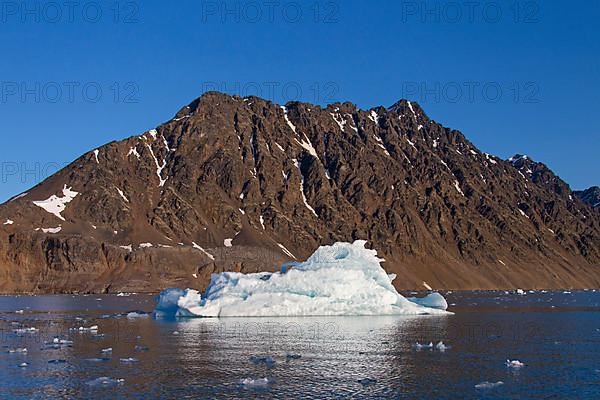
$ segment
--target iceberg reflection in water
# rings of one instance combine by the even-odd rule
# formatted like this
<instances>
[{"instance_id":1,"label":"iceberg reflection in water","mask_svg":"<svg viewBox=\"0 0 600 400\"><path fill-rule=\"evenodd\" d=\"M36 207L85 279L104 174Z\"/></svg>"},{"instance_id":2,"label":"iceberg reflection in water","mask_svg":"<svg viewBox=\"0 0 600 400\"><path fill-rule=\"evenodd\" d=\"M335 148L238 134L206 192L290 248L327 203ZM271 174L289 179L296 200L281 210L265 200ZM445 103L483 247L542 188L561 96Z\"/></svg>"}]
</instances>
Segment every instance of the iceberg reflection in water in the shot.
<instances>
[{"instance_id":1,"label":"iceberg reflection in water","mask_svg":"<svg viewBox=\"0 0 600 400\"><path fill-rule=\"evenodd\" d=\"M322 246L306 261L274 273L270 272L246 274L231 272L214 274L203 297L195 290L168 289L161 294L155 312L155 316L206 317L295 316L400 315L439 315L446 314L447 303L441 295L434 293L423 299L408 299L399 294L392 284L395 275L386 273L380 264L383 260L376 256L377 252L365 248L366 241L356 241L352 243L336 243L331 246Z\"/></svg>"}]
</instances>

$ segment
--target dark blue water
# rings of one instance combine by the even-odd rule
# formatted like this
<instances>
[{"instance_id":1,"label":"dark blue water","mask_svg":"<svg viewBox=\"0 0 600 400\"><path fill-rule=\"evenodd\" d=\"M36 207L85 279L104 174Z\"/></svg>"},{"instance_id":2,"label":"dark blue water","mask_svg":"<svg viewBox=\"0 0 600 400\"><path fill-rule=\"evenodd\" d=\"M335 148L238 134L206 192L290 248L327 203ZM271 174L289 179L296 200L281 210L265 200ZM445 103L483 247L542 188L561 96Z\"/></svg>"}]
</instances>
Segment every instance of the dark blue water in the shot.
<instances>
[{"instance_id":1,"label":"dark blue water","mask_svg":"<svg viewBox=\"0 0 600 400\"><path fill-rule=\"evenodd\" d=\"M600 399L600 292L569 292L529 293L523 296L501 292L455 292L446 296L455 314L443 317L378 317L205 319L161 321L138 315L153 310L155 296L72 296L0 297L0 323L2 327L2 348L0 354L0 399L99 398L295 398L326 399L341 398L426 399ZM440 342L451 347L443 351L436 349L415 350L414 343ZM505 365L506 359L522 361L523 368L510 368ZM490 388L475 388L485 381L500 384ZM98 331L70 329L98 325ZM122 313L138 310L137 318L129 318ZM99 377L111 378L100 384ZM113 353L101 353L111 347Z\"/></svg>"}]
</instances>

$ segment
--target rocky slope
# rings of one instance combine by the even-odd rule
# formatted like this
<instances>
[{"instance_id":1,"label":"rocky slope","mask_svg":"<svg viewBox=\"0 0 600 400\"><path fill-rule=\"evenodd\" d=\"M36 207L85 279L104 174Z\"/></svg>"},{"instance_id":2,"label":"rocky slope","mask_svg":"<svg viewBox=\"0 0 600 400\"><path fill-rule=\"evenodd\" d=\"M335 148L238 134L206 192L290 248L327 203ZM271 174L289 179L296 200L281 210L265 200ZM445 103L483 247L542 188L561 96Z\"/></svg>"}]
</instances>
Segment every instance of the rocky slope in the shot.
<instances>
[{"instance_id":1,"label":"rocky slope","mask_svg":"<svg viewBox=\"0 0 600 400\"><path fill-rule=\"evenodd\" d=\"M417 104L402 100L390 107L361 110L349 102L325 107L292 102L283 107L256 97L243 98L210 92L180 110L173 119L144 134L108 144L86 154L38 186L0 206L0 292L88 292L153 291L168 286L204 288L212 272L274 270L284 261L306 258L321 244L365 238L386 260L383 267L399 276L395 282L399 289L446 288L450 289L599 287L600 283L600 213L573 195L569 187L542 164L517 157L508 162L480 151L460 133L431 120Z\"/></svg>"},{"instance_id":2,"label":"rocky slope","mask_svg":"<svg viewBox=\"0 0 600 400\"><path fill-rule=\"evenodd\" d=\"M597 186L593 186L583 191L574 191L574 195L581 199L585 203L595 208L600 208L600 187Z\"/></svg>"}]
</instances>

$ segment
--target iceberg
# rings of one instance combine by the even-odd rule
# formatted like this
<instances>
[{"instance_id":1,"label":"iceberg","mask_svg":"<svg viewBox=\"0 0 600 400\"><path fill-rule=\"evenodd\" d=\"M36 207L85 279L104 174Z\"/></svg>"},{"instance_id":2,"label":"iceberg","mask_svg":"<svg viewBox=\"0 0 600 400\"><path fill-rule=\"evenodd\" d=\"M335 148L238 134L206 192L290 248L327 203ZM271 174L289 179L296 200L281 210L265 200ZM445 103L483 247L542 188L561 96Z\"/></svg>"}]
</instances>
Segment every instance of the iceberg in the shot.
<instances>
[{"instance_id":1,"label":"iceberg","mask_svg":"<svg viewBox=\"0 0 600 400\"><path fill-rule=\"evenodd\" d=\"M387 274L380 264L384 260L377 257L377 252L365 248L366 241L358 240L353 243L338 242L330 246L321 246L304 262L285 265L279 272L272 273L268 272L246 274L233 272L226 272L212 275L210 283L203 296L197 290L167 289L161 293L154 313L155 317L243 317L276 316L421 315L447 315L447 303L441 295L434 293L422 299L408 299L399 294L392 284L395 274Z\"/></svg>"}]
</instances>

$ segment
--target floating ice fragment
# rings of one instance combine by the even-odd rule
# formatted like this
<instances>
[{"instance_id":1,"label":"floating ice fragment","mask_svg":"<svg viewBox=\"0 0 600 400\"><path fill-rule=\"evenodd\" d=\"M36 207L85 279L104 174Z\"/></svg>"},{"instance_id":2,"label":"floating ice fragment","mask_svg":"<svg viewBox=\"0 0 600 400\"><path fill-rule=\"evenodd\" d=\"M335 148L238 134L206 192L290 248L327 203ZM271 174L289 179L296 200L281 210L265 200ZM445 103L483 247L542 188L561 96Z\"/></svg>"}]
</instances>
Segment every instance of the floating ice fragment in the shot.
<instances>
[{"instance_id":1,"label":"floating ice fragment","mask_svg":"<svg viewBox=\"0 0 600 400\"><path fill-rule=\"evenodd\" d=\"M82 333L90 332L92 333L96 333L98 330L98 326L96 325L92 326L88 327L90 328L82 327L82 326L78 328L70 328L71 331L76 331Z\"/></svg>"},{"instance_id":2,"label":"floating ice fragment","mask_svg":"<svg viewBox=\"0 0 600 400\"><path fill-rule=\"evenodd\" d=\"M122 363L128 364L137 363L139 360L135 358L130 357L128 358L121 358L120 361Z\"/></svg>"},{"instance_id":3,"label":"floating ice fragment","mask_svg":"<svg viewBox=\"0 0 600 400\"><path fill-rule=\"evenodd\" d=\"M94 387L98 387L115 386L120 385L125 383L124 379L117 379L106 377L99 377L99 378L86 382L86 385Z\"/></svg>"},{"instance_id":4,"label":"floating ice fragment","mask_svg":"<svg viewBox=\"0 0 600 400\"><path fill-rule=\"evenodd\" d=\"M29 366L30 365L26 362L24 362L18 365L20 366L17 367L21 368L25 368Z\"/></svg>"},{"instance_id":5,"label":"floating ice fragment","mask_svg":"<svg viewBox=\"0 0 600 400\"><path fill-rule=\"evenodd\" d=\"M507 359L505 365L509 368L521 368L525 366L526 365L518 360L512 360L512 361Z\"/></svg>"},{"instance_id":6,"label":"floating ice fragment","mask_svg":"<svg viewBox=\"0 0 600 400\"><path fill-rule=\"evenodd\" d=\"M495 388L504 384L505 383L501 381L495 382L491 382L485 381L475 385L475 388L478 389L490 389Z\"/></svg>"},{"instance_id":7,"label":"floating ice fragment","mask_svg":"<svg viewBox=\"0 0 600 400\"><path fill-rule=\"evenodd\" d=\"M150 315L149 314L137 312L130 312L125 316L129 319L146 318Z\"/></svg>"},{"instance_id":8,"label":"floating ice fragment","mask_svg":"<svg viewBox=\"0 0 600 400\"><path fill-rule=\"evenodd\" d=\"M240 384L246 387L264 387L270 385L272 381L265 377L266 378L251 379L253 378L246 378L240 381Z\"/></svg>"},{"instance_id":9,"label":"floating ice fragment","mask_svg":"<svg viewBox=\"0 0 600 400\"><path fill-rule=\"evenodd\" d=\"M31 333L35 333L39 331L40 330L34 327L25 327L27 328L23 328L15 329L14 332L15 334L20 335Z\"/></svg>"},{"instance_id":10,"label":"floating ice fragment","mask_svg":"<svg viewBox=\"0 0 600 400\"><path fill-rule=\"evenodd\" d=\"M435 292L428 295L422 298L408 297L407 300L416 304L426 307L438 309L442 310L446 310L448 308L448 304L444 297L440 293Z\"/></svg>"},{"instance_id":11,"label":"floating ice fragment","mask_svg":"<svg viewBox=\"0 0 600 400\"><path fill-rule=\"evenodd\" d=\"M105 348L107 349L103 349L102 348L101 353L105 354L112 353L113 351L113 349L111 348Z\"/></svg>"},{"instance_id":12,"label":"floating ice fragment","mask_svg":"<svg viewBox=\"0 0 600 400\"><path fill-rule=\"evenodd\" d=\"M264 279L265 273L246 274L231 272L214 274L203 297L197 290L176 291L170 289L162 293L154 315L196 317L270 316L329 315L421 315L425 314L448 315L447 311L423 306L409 301L397 292L384 269L380 265L381 259L376 256L376 251L365 249L365 240L352 243L337 243L331 246L322 246L305 262L295 264L294 268L281 272L271 273L269 280Z\"/></svg>"},{"instance_id":13,"label":"floating ice fragment","mask_svg":"<svg viewBox=\"0 0 600 400\"><path fill-rule=\"evenodd\" d=\"M444 352L452 347L447 345L446 345L441 341L437 343L435 347L438 351Z\"/></svg>"},{"instance_id":14,"label":"floating ice fragment","mask_svg":"<svg viewBox=\"0 0 600 400\"><path fill-rule=\"evenodd\" d=\"M432 342L431 342L428 344L421 344L418 342L413 346L415 350L419 351L423 349L433 349L434 346Z\"/></svg>"},{"instance_id":15,"label":"floating ice fragment","mask_svg":"<svg viewBox=\"0 0 600 400\"><path fill-rule=\"evenodd\" d=\"M28 351L28 349L26 348L12 348L14 349L9 349L8 352L9 353L13 354L18 353L27 353Z\"/></svg>"}]
</instances>

